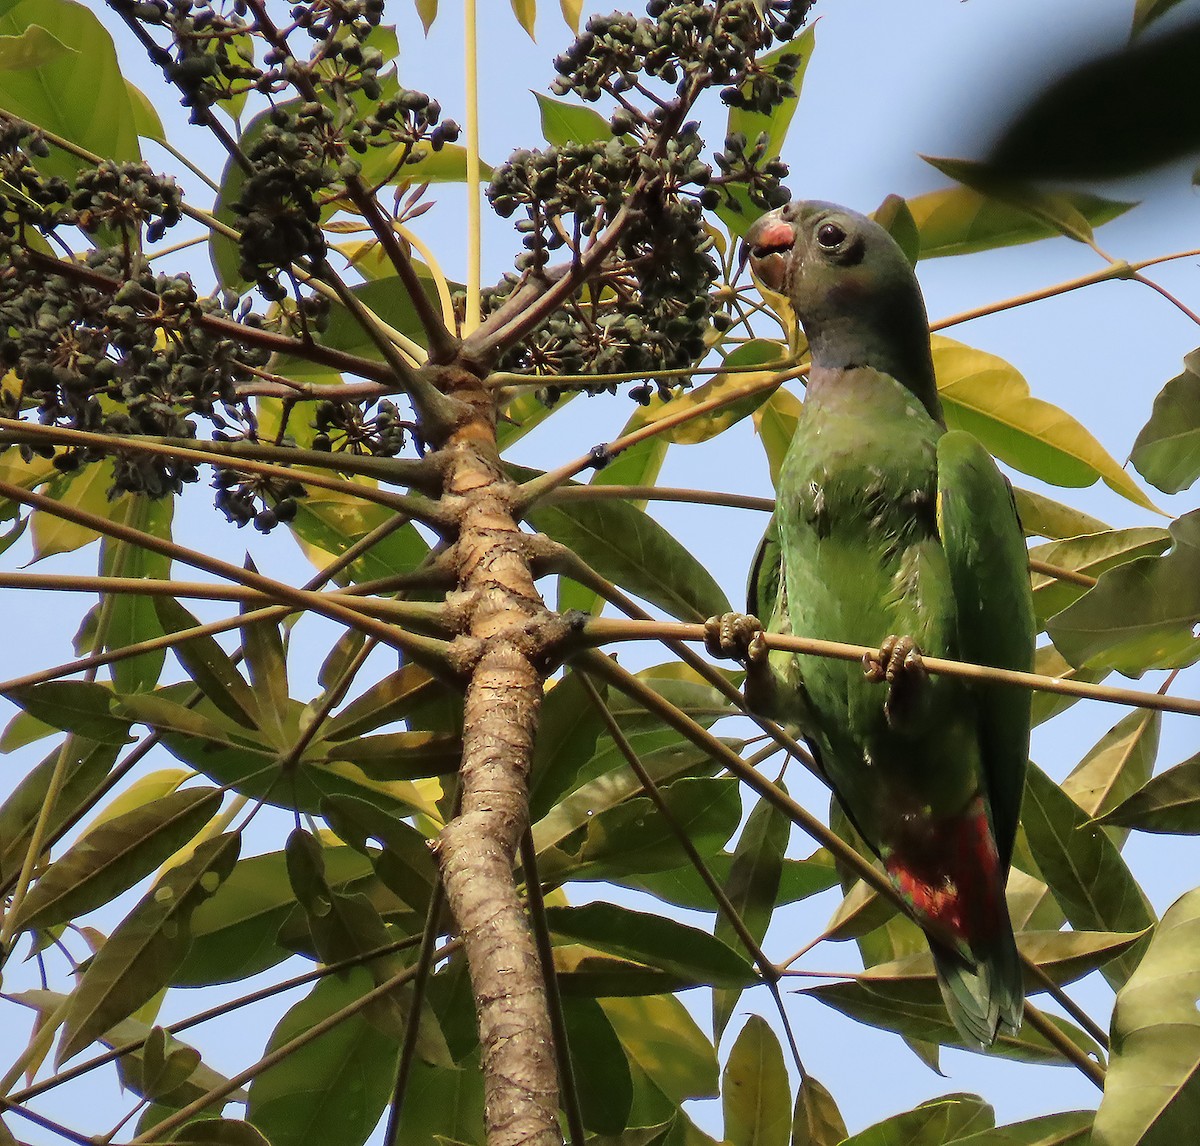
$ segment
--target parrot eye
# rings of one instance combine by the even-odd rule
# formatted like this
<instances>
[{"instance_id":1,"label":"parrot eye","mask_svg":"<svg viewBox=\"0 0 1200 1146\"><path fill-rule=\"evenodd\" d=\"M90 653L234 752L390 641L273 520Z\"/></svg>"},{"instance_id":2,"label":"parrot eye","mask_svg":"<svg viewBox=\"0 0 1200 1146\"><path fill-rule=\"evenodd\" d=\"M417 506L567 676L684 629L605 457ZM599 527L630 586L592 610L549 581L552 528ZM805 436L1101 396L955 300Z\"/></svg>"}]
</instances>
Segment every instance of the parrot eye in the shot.
<instances>
[{"instance_id":1,"label":"parrot eye","mask_svg":"<svg viewBox=\"0 0 1200 1146\"><path fill-rule=\"evenodd\" d=\"M846 240L846 231L836 224L828 222L819 227L816 233L816 238L819 245L826 250L833 250Z\"/></svg>"}]
</instances>

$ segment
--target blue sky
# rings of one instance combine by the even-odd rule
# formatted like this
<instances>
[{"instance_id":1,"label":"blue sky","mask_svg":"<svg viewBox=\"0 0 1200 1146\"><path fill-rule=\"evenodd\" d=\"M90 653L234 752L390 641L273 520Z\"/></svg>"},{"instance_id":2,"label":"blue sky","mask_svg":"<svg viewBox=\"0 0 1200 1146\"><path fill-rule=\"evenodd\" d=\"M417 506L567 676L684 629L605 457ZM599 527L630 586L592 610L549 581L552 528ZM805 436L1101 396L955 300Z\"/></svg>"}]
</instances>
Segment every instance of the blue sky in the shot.
<instances>
[{"instance_id":1,"label":"blue sky","mask_svg":"<svg viewBox=\"0 0 1200 1146\"><path fill-rule=\"evenodd\" d=\"M829 199L869 212L889 193L911 196L945 184L918 155L979 155L1005 103L1090 46L1118 45L1127 35L1133 0L1058 0L1051 14L1043 0L936 0L839 0L815 5L817 47L784 156L793 168L787 184L799 197ZM1155 293L1135 283L1111 283L955 328L951 336L1002 356L1022 370L1036 395L1059 404L1083 421L1118 460L1124 460L1158 390L1200 340L1194 324ZM975 1089L995 1104L1002 1121L1095 1103L1096 1090L1074 1070L1019 1065L951 1051L943 1054L944 1079L932 1074L891 1035L855 1026L806 999L788 1006L810 1069L837 1096L852 1131L932 1095ZM536 45L519 29L503 0L485 0L481 69L484 158L497 163L513 148L541 140L533 90L545 91L553 73L549 62L570 38L554 3L543 0ZM1103 265L1093 252L1066 239L974 256L923 263L919 273L933 319L1086 273ZM1110 188L1117 197L1145 198L1144 206L1098 233L1100 243L1118 257L1139 258L1195 245L1200 204L1182 167L1146 185ZM408 0L390 0L387 19L399 27L401 81L436 95L448 115L462 122L461 8L447 0L427 41ZM753 514L661 505L651 510L700 555L734 602L740 601L747 566L764 522ZM769 495L766 462L748 421L709 444L671 449L661 482ZM212 510L204 485L190 491L177 515L177 539L236 561L251 546L261 567L302 579L308 569L285 536L260 539L226 526ZM516 459L549 468L616 434L633 407L623 399L578 400L524 442ZM1195 842L1134 834L1125 852L1159 911L1191 886L1200 867ZM1124 711L1081 704L1035 739L1034 756L1055 778L1062 778ZM10 673L70 657L62 603L47 597L21 605ZM451 190L418 225L452 277L463 277L462 191ZM769 938L772 954L786 955L823 924L836 903L830 894L783 917ZM1165 523L1101 487L1057 495L1116 525ZM228 1023L215 1066L237 1069L265 1036L283 1004L242 1026ZM493 281L509 267L517 245L507 224L498 221L486 235L484 281ZM1196 731L1182 718L1166 719L1159 768L1168 767L1196 751ZM184 117L132 50L122 49L129 73L151 95L169 127ZM1157 269L1158 279L1194 306L1200 305L1195 259ZM296 648L311 651L314 670L329 641L328 629L305 623L296 632ZM1106 1018L1112 995L1102 983L1089 982L1076 993L1084 1005ZM855 961L852 948L826 946L806 966L847 967ZM0 761L0 793L38 756L24 753ZM197 130L193 157L216 177L223 163ZM815 784L797 778L792 794L820 809L827 798ZM1155 500L1174 515L1195 506L1195 492ZM47 570L88 567L91 557L46 563ZM149 144L148 160L174 171L174 160ZM18 546L5 556L10 569L29 558ZM1195 671L1177 689L1196 695ZM278 828L257 850L280 846ZM0 1048L13 1046L13 1034L0 1031ZM812 850L796 833L794 854ZM200 260L194 272L204 282L208 267Z\"/></svg>"}]
</instances>

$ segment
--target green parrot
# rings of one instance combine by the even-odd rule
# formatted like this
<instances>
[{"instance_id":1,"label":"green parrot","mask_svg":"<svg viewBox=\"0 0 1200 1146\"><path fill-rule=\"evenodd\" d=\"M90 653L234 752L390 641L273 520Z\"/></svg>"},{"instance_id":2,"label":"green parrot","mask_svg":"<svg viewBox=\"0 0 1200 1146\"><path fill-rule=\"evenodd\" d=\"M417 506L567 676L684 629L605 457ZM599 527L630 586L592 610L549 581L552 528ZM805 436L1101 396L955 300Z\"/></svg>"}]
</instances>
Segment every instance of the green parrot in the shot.
<instances>
[{"instance_id":1,"label":"green parrot","mask_svg":"<svg viewBox=\"0 0 1200 1146\"><path fill-rule=\"evenodd\" d=\"M948 1012L965 1041L983 1047L1020 1026L1024 996L1021 967L1006 906L1005 887L1018 823L1029 744L1030 693L925 673L920 654L1022 670L1032 668L1035 629L1026 550L1010 487L988 453L969 433L945 428L932 365L926 313L917 280L903 252L883 228L864 216L826 202L793 202L758 219L745 240L752 271L763 286L787 297L808 339L812 362L803 409L779 476L776 509L751 571L748 612L709 621L710 649L748 660L747 696L752 709L798 726L848 817L881 861L928 937ZM862 663L767 651L756 635L766 630L880 648Z\"/></svg>"}]
</instances>

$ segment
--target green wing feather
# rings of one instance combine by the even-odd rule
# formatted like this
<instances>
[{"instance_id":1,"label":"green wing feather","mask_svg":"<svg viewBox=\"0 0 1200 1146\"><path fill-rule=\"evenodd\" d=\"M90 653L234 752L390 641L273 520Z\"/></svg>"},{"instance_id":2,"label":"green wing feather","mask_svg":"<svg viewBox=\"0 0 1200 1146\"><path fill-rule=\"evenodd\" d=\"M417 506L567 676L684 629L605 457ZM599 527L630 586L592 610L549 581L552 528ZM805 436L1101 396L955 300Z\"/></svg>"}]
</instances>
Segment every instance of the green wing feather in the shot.
<instances>
[{"instance_id":1,"label":"green wing feather","mask_svg":"<svg viewBox=\"0 0 1200 1146\"><path fill-rule=\"evenodd\" d=\"M938 526L947 560L957 615L960 656L965 660L996 667L1028 671L1032 668L1036 633L1028 570L1028 557L1010 487L990 455L970 433L950 430L938 442ZM1031 694L1027 689L990 684L979 687L980 741L997 849L1005 871L1010 862L1018 822L1028 756Z\"/></svg>"}]
</instances>

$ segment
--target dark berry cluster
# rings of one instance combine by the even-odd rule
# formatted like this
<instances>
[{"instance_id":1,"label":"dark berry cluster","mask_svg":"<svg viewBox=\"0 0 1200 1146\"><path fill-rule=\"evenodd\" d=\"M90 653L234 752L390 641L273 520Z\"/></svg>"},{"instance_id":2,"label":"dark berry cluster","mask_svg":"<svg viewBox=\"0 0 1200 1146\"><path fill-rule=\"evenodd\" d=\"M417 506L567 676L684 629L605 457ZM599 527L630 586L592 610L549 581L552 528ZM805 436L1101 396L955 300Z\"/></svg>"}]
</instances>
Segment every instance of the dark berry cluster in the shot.
<instances>
[{"instance_id":1,"label":"dark berry cluster","mask_svg":"<svg viewBox=\"0 0 1200 1146\"><path fill-rule=\"evenodd\" d=\"M424 141L435 151L440 151L446 142L454 142L460 135L459 125L453 120L440 121L441 108L439 103L424 93L400 88L396 93L378 102L364 119L348 126L346 136L347 144L357 152L364 152L368 146L402 146L404 150L398 164L418 162L428 154L419 146Z\"/></svg>"},{"instance_id":2,"label":"dark berry cluster","mask_svg":"<svg viewBox=\"0 0 1200 1146\"><path fill-rule=\"evenodd\" d=\"M243 5L234 4L232 12L225 11L226 5L215 5L197 0L112 0L112 6L127 17L154 28L162 27L171 34L170 49L157 45L151 48L151 58L163 71L167 79L180 89L183 105L193 108L192 120L198 123L205 110L221 100L233 99L255 88L265 91L264 74L248 56L250 26L244 18Z\"/></svg>"},{"instance_id":3,"label":"dark berry cluster","mask_svg":"<svg viewBox=\"0 0 1200 1146\"><path fill-rule=\"evenodd\" d=\"M340 180L339 159L341 148L333 122L334 114L325 104L315 101L295 101L272 109L269 122L246 151L251 166L237 200L231 205L240 229L241 276L256 283L267 299L279 300L287 294L278 277L296 261L306 260L314 271L324 267L327 248L321 225L320 197Z\"/></svg>"},{"instance_id":4,"label":"dark berry cluster","mask_svg":"<svg viewBox=\"0 0 1200 1146\"><path fill-rule=\"evenodd\" d=\"M216 490L215 505L230 522L241 528L250 523L260 532L268 533L279 523L293 521L298 509L297 499L305 495L304 486L297 481L263 476L246 476L233 470L217 468L212 484Z\"/></svg>"},{"instance_id":5,"label":"dark berry cluster","mask_svg":"<svg viewBox=\"0 0 1200 1146\"><path fill-rule=\"evenodd\" d=\"M62 212L71 194L70 185L60 177L46 178L37 167L36 160L49 155L49 148L41 134L27 124L1 120L0 125L0 178L5 186L0 191L0 236L11 241L27 227L42 229L53 227L62 219Z\"/></svg>"},{"instance_id":6,"label":"dark berry cluster","mask_svg":"<svg viewBox=\"0 0 1200 1146\"><path fill-rule=\"evenodd\" d=\"M713 180L709 192L715 196L723 194L726 203L736 210L741 210L741 204L732 192L733 187L744 187L751 203L758 208L766 210L782 206L790 200L790 194L780 181L788 172L788 165L781 160L768 155L769 135L763 131L751 146L743 133L735 132L726 137L724 149L714 154L714 161L722 174Z\"/></svg>"},{"instance_id":7,"label":"dark berry cluster","mask_svg":"<svg viewBox=\"0 0 1200 1146\"><path fill-rule=\"evenodd\" d=\"M80 172L70 202L76 224L91 234L106 228L128 240L140 236L146 224L145 239L156 243L168 229L180 221L182 197L174 179L158 175L145 163L112 163L105 161L94 168Z\"/></svg>"},{"instance_id":8,"label":"dark berry cluster","mask_svg":"<svg viewBox=\"0 0 1200 1146\"><path fill-rule=\"evenodd\" d=\"M420 450L423 446L415 424L402 419L394 403L383 399L375 406L373 414L353 403L324 401L318 404L314 420L315 437L312 445L319 450L388 457L397 456L406 446L411 435Z\"/></svg>"}]
</instances>

